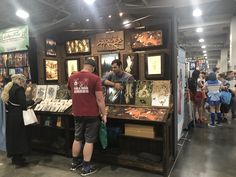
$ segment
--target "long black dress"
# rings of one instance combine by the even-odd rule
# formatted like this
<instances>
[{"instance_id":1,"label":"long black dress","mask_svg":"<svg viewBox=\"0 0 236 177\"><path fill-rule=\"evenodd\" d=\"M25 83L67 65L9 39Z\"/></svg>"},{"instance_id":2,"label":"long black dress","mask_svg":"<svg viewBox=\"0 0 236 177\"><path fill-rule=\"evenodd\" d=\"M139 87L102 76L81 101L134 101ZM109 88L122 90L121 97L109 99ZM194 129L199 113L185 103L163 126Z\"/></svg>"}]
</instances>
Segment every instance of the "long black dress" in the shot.
<instances>
[{"instance_id":1,"label":"long black dress","mask_svg":"<svg viewBox=\"0 0 236 177\"><path fill-rule=\"evenodd\" d=\"M28 153L30 150L29 139L27 133L27 128L24 124L23 119L23 110L26 110L27 106L28 105L33 104L33 100L27 103L26 101L26 97L24 88L19 86L19 85L14 83L12 87L9 92L9 102L7 106L8 114L7 112L6 121L6 145L7 155L8 157L12 157L16 155L22 155ZM12 105L15 104L17 105ZM20 106L15 106L18 105Z\"/></svg>"}]
</instances>

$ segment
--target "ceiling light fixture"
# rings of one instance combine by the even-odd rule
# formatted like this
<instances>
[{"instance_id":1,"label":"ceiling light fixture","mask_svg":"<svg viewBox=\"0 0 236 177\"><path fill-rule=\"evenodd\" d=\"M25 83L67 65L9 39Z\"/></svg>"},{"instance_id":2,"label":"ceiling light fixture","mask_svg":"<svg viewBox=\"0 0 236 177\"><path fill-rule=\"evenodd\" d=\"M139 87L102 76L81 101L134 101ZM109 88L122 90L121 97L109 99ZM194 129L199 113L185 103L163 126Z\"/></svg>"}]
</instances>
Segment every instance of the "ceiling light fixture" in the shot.
<instances>
[{"instance_id":1,"label":"ceiling light fixture","mask_svg":"<svg viewBox=\"0 0 236 177\"><path fill-rule=\"evenodd\" d=\"M122 24L125 25L127 25L131 22L128 20L124 20Z\"/></svg>"},{"instance_id":2,"label":"ceiling light fixture","mask_svg":"<svg viewBox=\"0 0 236 177\"><path fill-rule=\"evenodd\" d=\"M202 15L202 11L201 10L197 8L198 9L194 9L192 14L194 17L198 17Z\"/></svg>"},{"instance_id":3,"label":"ceiling light fixture","mask_svg":"<svg viewBox=\"0 0 236 177\"><path fill-rule=\"evenodd\" d=\"M199 40L200 43L204 42L204 39L202 38L200 39Z\"/></svg>"},{"instance_id":4,"label":"ceiling light fixture","mask_svg":"<svg viewBox=\"0 0 236 177\"><path fill-rule=\"evenodd\" d=\"M207 56L206 52L203 56L207 57Z\"/></svg>"},{"instance_id":5,"label":"ceiling light fixture","mask_svg":"<svg viewBox=\"0 0 236 177\"><path fill-rule=\"evenodd\" d=\"M85 3L89 5L93 4L96 0L84 0Z\"/></svg>"},{"instance_id":6,"label":"ceiling light fixture","mask_svg":"<svg viewBox=\"0 0 236 177\"><path fill-rule=\"evenodd\" d=\"M91 19L87 18L86 21L89 22L90 20Z\"/></svg>"},{"instance_id":7,"label":"ceiling light fixture","mask_svg":"<svg viewBox=\"0 0 236 177\"><path fill-rule=\"evenodd\" d=\"M16 11L16 15L21 18L23 19L27 19L29 17L29 13L21 9L20 9Z\"/></svg>"},{"instance_id":8,"label":"ceiling light fixture","mask_svg":"<svg viewBox=\"0 0 236 177\"><path fill-rule=\"evenodd\" d=\"M119 15L121 18L123 16L123 12L120 12Z\"/></svg>"},{"instance_id":9,"label":"ceiling light fixture","mask_svg":"<svg viewBox=\"0 0 236 177\"><path fill-rule=\"evenodd\" d=\"M109 15L108 18L111 18L113 16Z\"/></svg>"},{"instance_id":10,"label":"ceiling light fixture","mask_svg":"<svg viewBox=\"0 0 236 177\"><path fill-rule=\"evenodd\" d=\"M203 53L206 53L208 51L204 50Z\"/></svg>"},{"instance_id":11,"label":"ceiling light fixture","mask_svg":"<svg viewBox=\"0 0 236 177\"><path fill-rule=\"evenodd\" d=\"M200 47L203 49L205 49L207 47L204 45Z\"/></svg>"},{"instance_id":12,"label":"ceiling light fixture","mask_svg":"<svg viewBox=\"0 0 236 177\"><path fill-rule=\"evenodd\" d=\"M196 33L197 31L198 33L203 32L203 28L200 27L196 29Z\"/></svg>"}]
</instances>

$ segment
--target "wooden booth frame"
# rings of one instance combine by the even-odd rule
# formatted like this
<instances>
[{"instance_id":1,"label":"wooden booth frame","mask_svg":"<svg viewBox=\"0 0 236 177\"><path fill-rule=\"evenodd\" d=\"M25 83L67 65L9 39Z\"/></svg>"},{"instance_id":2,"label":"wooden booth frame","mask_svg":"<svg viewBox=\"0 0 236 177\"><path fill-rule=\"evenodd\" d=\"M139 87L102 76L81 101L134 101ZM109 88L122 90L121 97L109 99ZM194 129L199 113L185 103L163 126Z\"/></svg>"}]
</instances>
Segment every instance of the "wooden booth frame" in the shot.
<instances>
[{"instance_id":1,"label":"wooden booth frame","mask_svg":"<svg viewBox=\"0 0 236 177\"><path fill-rule=\"evenodd\" d=\"M56 59L45 59L44 62L45 79L45 81L58 81L58 60Z\"/></svg>"},{"instance_id":2,"label":"wooden booth frame","mask_svg":"<svg viewBox=\"0 0 236 177\"><path fill-rule=\"evenodd\" d=\"M155 53L153 54L146 54L145 59L145 78L147 79L156 80L154 79L164 78L164 56L166 56L162 53Z\"/></svg>"}]
</instances>

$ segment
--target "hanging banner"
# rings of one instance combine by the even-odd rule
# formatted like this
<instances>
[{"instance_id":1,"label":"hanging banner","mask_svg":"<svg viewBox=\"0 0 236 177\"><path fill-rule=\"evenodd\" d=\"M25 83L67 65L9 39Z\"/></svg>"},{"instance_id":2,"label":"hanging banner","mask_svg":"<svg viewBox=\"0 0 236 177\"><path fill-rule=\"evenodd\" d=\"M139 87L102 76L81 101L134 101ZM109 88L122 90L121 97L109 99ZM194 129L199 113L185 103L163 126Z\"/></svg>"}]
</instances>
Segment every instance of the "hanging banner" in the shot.
<instances>
[{"instance_id":1,"label":"hanging banner","mask_svg":"<svg viewBox=\"0 0 236 177\"><path fill-rule=\"evenodd\" d=\"M29 33L28 26L24 25L26 26L21 26L13 28L5 29L0 31L0 53L11 52L17 51L28 50L29 42Z\"/></svg>"},{"instance_id":2,"label":"hanging banner","mask_svg":"<svg viewBox=\"0 0 236 177\"><path fill-rule=\"evenodd\" d=\"M177 67L178 75L178 88L177 86L178 91L177 95L178 97L177 110L178 114L177 118L178 134L178 141L181 137L184 120L184 94L185 88L184 90L185 84L185 50L184 50L180 48L178 50L178 57L177 55L178 61L178 69Z\"/></svg>"}]
</instances>

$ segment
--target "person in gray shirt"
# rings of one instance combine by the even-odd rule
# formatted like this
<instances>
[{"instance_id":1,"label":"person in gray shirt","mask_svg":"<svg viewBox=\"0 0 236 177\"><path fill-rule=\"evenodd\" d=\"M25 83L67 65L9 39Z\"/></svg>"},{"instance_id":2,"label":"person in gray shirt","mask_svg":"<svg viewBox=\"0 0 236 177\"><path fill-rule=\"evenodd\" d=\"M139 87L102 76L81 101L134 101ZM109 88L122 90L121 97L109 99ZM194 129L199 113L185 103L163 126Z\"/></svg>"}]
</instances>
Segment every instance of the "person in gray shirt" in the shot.
<instances>
[{"instance_id":1,"label":"person in gray shirt","mask_svg":"<svg viewBox=\"0 0 236 177\"><path fill-rule=\"evenodd\" d=\"M122 90L123 88L122 83L127 82L131 82L135 80L133 76L131 74L124 71L123 72L122 66L122 62L120 60L116 59L114 60L113 60L111 64L112 66L112 71L111 71L107 73L103 76L102 81L103 85L112 87L116 89L117 90Z\"/></svg>"}]
</instances>

